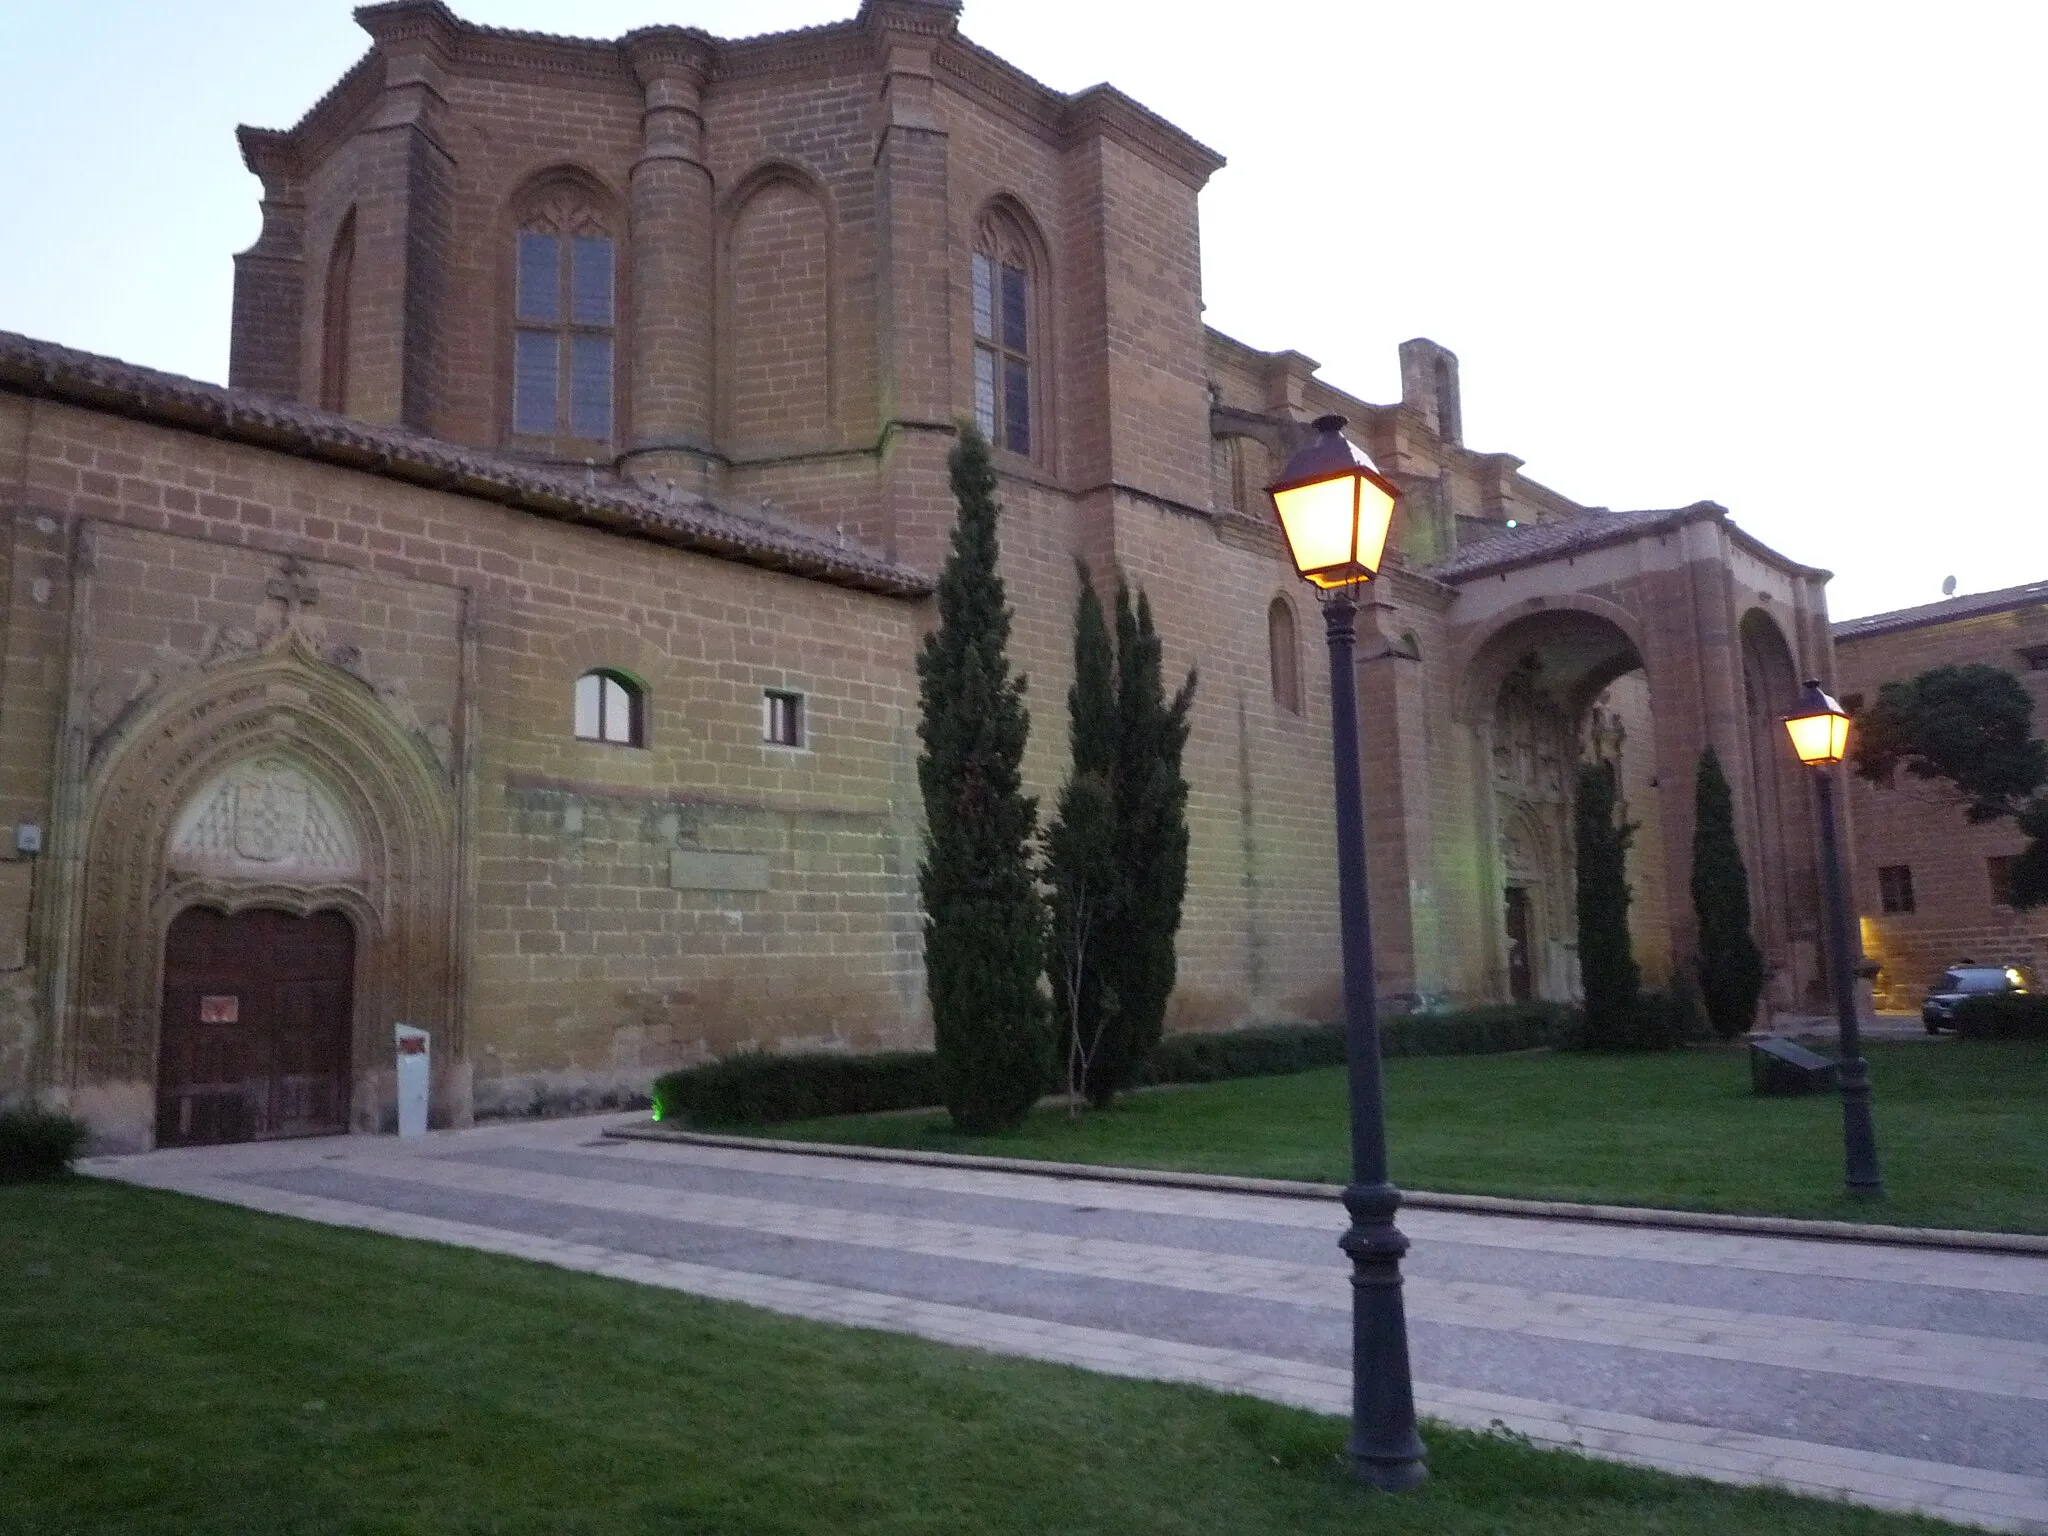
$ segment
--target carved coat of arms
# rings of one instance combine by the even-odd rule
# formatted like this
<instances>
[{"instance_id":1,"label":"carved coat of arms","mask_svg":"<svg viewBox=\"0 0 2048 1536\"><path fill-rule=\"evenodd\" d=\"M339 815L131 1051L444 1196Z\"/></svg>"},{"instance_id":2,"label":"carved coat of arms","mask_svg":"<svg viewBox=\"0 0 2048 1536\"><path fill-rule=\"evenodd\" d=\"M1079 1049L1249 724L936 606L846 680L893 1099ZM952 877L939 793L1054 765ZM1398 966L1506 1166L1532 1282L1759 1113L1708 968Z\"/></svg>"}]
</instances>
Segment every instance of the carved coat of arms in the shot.
<instances>
[{"instance_id":1,"label":"carved coat of arms","mask_svg":"<svg viewBox=\"0 0 2048 1536\"><path fill-rule=\"evenodd\" d=\"M311 795L303 782L282 774L243 777L234 784L233 846L237 855L255 862L272 863L296 856L304 845Z\"/></svg>"}]
</instances>

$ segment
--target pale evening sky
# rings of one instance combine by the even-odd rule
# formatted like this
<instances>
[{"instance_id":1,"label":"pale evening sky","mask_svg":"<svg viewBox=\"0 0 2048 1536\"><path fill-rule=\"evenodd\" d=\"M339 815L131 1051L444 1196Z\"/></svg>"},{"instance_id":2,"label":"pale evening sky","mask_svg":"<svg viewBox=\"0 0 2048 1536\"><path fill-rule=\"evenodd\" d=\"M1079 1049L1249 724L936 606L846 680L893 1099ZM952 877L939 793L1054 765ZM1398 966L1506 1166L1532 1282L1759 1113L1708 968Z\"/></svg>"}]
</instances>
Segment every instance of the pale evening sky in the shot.
<instances>
[{"instance_id":1,"label":"pale evening sky","mask_svg":"<svg viewBox=\"0 0 2048 1536\"><path fill-rule=\"evenodd\" d=\"M1620 508L1719 500L1743 527L1793 558L1831 568L1837 618L1936 599L1947 574L1966 592L2048 578L2048 493L2031 460L2048 407L2048 267L2042 250L2048 8L2030 0L1658 0L1466 0L1252 5L1159 0L966 0L964 33L1064 91L1108 80L1230 158L1202 196L1206 319L1253 346L1306 351L1334 384L1377 401L1398 397L1397 343L1427 334L1460 354L1468 445L1524 457L1528 474L1583 502ZM366 39L338 0L1 0L0 327L207 379L225 379L232 255L255 237L258 184L239 165L233 125L290 126L362 52ZM492 25L601 37L664 22L734 37L845 18L858 0L454 0L459 15Z\"/></svg>"}]
</instances>

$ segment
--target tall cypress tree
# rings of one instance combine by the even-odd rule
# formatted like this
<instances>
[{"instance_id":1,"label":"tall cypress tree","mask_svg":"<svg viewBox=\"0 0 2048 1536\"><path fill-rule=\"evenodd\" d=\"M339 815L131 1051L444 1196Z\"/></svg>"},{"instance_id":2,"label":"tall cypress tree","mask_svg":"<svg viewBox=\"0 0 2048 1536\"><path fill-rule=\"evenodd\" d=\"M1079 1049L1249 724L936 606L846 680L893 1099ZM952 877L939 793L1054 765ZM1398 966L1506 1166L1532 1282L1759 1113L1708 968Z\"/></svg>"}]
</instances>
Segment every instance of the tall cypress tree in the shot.
<instances>
[{"instance_id":1,"label":"tall cypress tree","mask_svg":"<svg viewBox=\"0 0 2048 1536\"><path fill-rule=\"evenodd\" d=\"M1185 895L1189 839L1186 817L1188 786L1181 769L1196 681L1193 669L1170 702L1164 692L1162 647L1147 598L1120 581L1115 604L1117 680L1116 758L1111 784L1114 799L1116 855L1123 892L1113 951L1106 957L1106 987L1114 993L1118 1010L1106 1029L1088 1089L1091 1102L1105 1106L1131 1079L1162 1033L1165 1010L1176 978L1175 942Z\"/></svg>"},{"instance_id":2,"label":"tall cypress tree","mask_svg":"<svg viewBox=\"0 0 2048 1536\"><path fill-rule=\"evenodd\" d=\"M1070 1094L1087 1096L1102 1042L1118 1012L1118 999L1106 976L1107 955L1120 922L1123 897L1115 836L1116 808L1112 786L1117 750L1116 668L1109 629L1087 567L1077 562L1079 589L1075 621L1075 675L1068 695L1071 767L1046 839L1045 881L1049 889L1049 926L1046 969L1052 990L1056 1032Z\"/></svg>"},{"instance_id":3,"label":"tall cypress tree","mask_svg":"<svg viewBox=\"0 0 2048 1536\"><path fill-rule=\"evenodd\" d=\"M1044 957L1044 915L1028 856L1036 824L1036 801L1022 793L1021 764L1028 731L1024 678L1011 676L1006 651L1012 617L998 569L996 482L986 441L968 424L948 460L959 517L938 591L939 625L925 640L918 662L921 707L919 776L926 814L926 848L919 878L925 913L925 959L941 1093L957 1127L970 1134L989 1134L1020 1124L1049 1079L1049 1028L1038 983Z\"/></svg>"},{"instance_id":4,"label":"tall cypress tree","mask_svg":"<svg viewBox=\"0 0 2048 1536\"><path fill-rule=\"evenodd\" d=\"M1725 1041L1746 1032L1751 1025L1764 980L1764 958L1752 935L1749 885L1735 830L1731 789L1711 744L1701 753L1696 774L1694 833L1692 851L1691 896L1698 929L1698 968L1702 1002L1714 1032Z\"/></svg>"},{"instance_id":5,"label":"tall cypress tree","mask_svg":"<svg viewBox=\"0 0 2048 1536\"><path fill-rule=\"evenodd\" d=\"M1635 1043L1641 1011L1640 974L1632 952L1628 923L1629 894L1624 859L1635 828L1617 819L1617 777L1614 763L1602 759L1580 765L1575 798L1576 880L1579 955L1586 1020L1587 1044L1599 1049L1623 1049Z\"/></svg>"}]
</instances>

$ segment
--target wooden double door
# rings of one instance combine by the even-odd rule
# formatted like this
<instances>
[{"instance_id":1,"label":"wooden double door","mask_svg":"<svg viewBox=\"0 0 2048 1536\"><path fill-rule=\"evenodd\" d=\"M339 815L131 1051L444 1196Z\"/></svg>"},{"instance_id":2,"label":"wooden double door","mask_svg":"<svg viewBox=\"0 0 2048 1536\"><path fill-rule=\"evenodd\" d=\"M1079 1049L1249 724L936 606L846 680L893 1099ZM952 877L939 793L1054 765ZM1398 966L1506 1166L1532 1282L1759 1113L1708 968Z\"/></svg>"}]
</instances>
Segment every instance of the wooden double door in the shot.
<instances>
[{"instance_id":1,"label":"wooden double door","mask_svg":"<svg viewBox=\"0 0 2048 1536\"><path fill-rule=\"evenodd\" d=\"M345 916L330 910L303 917L266 908L230 914L194 907L173 920L166 943L158 1081L157 1144L163 1146L207 1144L337 1132L347 1128L355 932Z\"/></svg>"}]
</instances>

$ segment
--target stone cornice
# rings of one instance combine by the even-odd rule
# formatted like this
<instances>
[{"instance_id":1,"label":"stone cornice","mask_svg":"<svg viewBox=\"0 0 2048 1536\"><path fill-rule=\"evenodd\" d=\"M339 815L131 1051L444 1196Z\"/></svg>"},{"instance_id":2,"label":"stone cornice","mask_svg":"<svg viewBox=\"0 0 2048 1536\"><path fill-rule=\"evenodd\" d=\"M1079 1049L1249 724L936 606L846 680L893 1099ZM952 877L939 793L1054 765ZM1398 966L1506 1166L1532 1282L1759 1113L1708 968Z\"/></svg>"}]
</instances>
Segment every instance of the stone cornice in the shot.
<instances>
[{"instance_id":1,"label":"stone cornice","mask_svg":"<svg viewBox=\"0 0 2048 1536\"><path fill-rule=\"evenodd\" d=\"M716 39L696 28L659 26L639 29L626 35L618 42L643 90L652 82L679 76L700 87L710 78L716 63Z\"/></svg>"},{"instance_id":2,"label":"stone cornice","mask_svg":"<svg viewBox=\"0 0 2048 1536\"><path fill-rule=\"evenodd\" d=\"M935 55L936 68L947 85L1064 149L1096 135L1108 136L1137 151L1197 190L1225 163L1224 158L1110 85L1098 85L1071 96L1048 87L992 52L955 33L944 38Z\"/></svg>"},{"instance_id":3,"label":"stone cornice","mask_svg":"<svg viewBox=\"0 0 2048 1536\"><path fill-rule=\"evenodd\" d=\"M900 598L922 597L934 587L930 576L854 545L841 544L811 531L691 496L668 499L626 485L600 484L396 428L376 426L247 390L225 388L0 331L0 391L51 400L336 466L398 482L510 506L537 515L835 585Z\"/></svg>"},{"instance_id":4,"label":"stone cornice","mask_svg":"<svg viewBox=\"0 0 2048 1536\"><path fill-rule=\"evenodd\" d=\"M1199 190L1211 175L1227 162L1220 155L1109 84L1098 84L1068 98L1062 125L1064 142L1070 146L1098 136L1111 138L1141 154L1183 181L1190 189Z\"/></svg>"},{"instance_id":5,"label":"stone cornice","mask_svg":"<svg viewBox=\"0 0 2048 1536\"><path fill-rule=\"evenodd\" d=\"M235 131L245 167L263 182L268 196L277 184L296 180L302 172L294 135L287 131L240 125Z\"/></svg>"},{"instance_id":6,"label":"stone cornice","mask_svg":"<svg viewBox=\"0 0 2048 1536\"><path fill-rule=\"evenodd\" d=\"M394 51L404 45L418 43L444 56L451 52L456 41L468 28L442 0L387 0L383 3L359 7L354 13L355 20L372 38L375 46L387 52Z\"/></svg>"}]
</instances>

